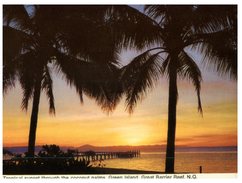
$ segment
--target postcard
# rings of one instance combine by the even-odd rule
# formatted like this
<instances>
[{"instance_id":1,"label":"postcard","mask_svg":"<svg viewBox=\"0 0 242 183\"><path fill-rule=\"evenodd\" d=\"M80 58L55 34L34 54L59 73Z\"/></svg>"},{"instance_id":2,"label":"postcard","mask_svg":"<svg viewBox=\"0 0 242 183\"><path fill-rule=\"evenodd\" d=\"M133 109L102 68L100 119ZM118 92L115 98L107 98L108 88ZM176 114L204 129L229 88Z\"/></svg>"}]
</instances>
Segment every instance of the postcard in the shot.
<instances>
[{"instance_id":1,"label":"postcard","mask_svg":"<svg viewBox=\"0 0 242 183\"><path fill-rule=\"evenodd\" d=\"M172 179L180 180L222 176L235 179L238 173L237 108L237 79L238 71L237 44L238 16L237 5L169 4L112 5L36 4L3 4L3 41L3 60L2 64L3 106L2 126L3 130L2 179L7 180L53 180L105 180L103 179L138 181Z\"/></svg>"}]
</instances>

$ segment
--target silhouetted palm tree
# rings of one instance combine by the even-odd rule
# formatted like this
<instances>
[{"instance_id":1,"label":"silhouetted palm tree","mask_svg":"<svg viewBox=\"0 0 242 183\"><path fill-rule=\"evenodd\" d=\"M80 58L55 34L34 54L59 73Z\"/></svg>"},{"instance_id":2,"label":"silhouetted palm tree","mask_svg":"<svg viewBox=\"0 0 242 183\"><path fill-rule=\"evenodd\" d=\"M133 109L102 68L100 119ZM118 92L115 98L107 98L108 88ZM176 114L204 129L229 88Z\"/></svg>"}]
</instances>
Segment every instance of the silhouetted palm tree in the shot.
<instances>
[{"instance_id":1,"label":"silhouetted palm tree","mask_svg":"<svg viewBox=\"0 0 242 183\"><path fill-rule=\"evenodd\" d=\"M200 69L189 53L191 50L204 55L204 61L210 68L212 65L219 74L228 74L232 79L237 77L237 32L236 6L178 6L153 5L145 7L146 15L126 6L126 14L130 18L123 19L117 18L114 27L119 35L123 36L123 43L125 47L130 46L134 48L147 50L135 58L126 66L122 70L122 80L124 83L124 89L126 93L126 102L128 110L131 113L139 100L143 98L149 88L153 88L160 76L167 75L169 82L168 119L168 127L165 171L168 173L174 173L175 147L176 121L176 109L178 97L177 80L178 77L190 80L194 86L198 97L198 111L202 114L202 108L200 94L202 77ZM116 14L123 11L117 9ZM122 24L129 27L121 27ZM153 48L149 48L153 43ZM146 30L154 30L149 32Z\"/></svg>"},{"instance_id":2,"label":"silhouetted palm tree","mask_svg":"<svg viewBox=\"0 0 242 183\"><path fill-rule=\"evenodd\" d=\"M110 30L104 27L106 6L33 6L11 5L5 5L3 8L3 16L4 20L3 31L4 52L3 53L3 84L4 94L9 89L14 86L16 81L19 80L23 92L22 109L27 110L29 100L33 99L29 133L28 152L28 156L34 156L37 124L40 98L41 91L45 91L47 97L49 102L49 112L55 114L54 96L52 90L52 85L51 70L53 69L58 72L62 73L68 84L75 86L76 90L80 97L81 102L83 102L83 93L92 98L101 106L103 110L113 110L119 98L111 94L118 86L115 82L115 78L118 74L116 66L117 63L118 53L111 36Z\"/></svg>"}]
</instances>

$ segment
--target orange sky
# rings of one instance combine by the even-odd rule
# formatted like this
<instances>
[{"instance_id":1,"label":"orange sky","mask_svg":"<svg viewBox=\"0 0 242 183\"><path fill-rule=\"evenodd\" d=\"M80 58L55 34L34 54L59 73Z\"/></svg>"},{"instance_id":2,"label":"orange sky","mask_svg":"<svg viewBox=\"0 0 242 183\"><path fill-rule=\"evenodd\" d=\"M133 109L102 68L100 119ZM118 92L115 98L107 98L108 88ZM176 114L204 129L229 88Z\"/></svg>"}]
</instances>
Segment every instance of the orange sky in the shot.
<instances>
[{"instance_id":1,"label":"orange sky","mask_svg":"<svg viewBox=\"0 0 242 183\"><path fill-rule=\"evenodd\" d=\"M48 113L48 107L46 99L43 95L41 99L39 118L37 136L37 144L53 144L77 146L84 144L100 145L132 145L161 144L165 143L166 138L167 108L167 85L160 84L156 89L149 93L146 99L138 105L133 115L130 116L124 109L124 101L119 105L112 115L105 114L95 105L94 101L85 98L84 105L80 105L79 101L75 92L67 87L63 87L62 83L58 80L59 86L54 84L56 103L56 116L50 116ZM197 111L197 106L195 94L192 87L180 84L177 120L177 145L206 146L213 146L236 145L237 133L237 120L236 87L235 83L218 83L212 84L213 83L203 84L202 94L204 115L203 118ZM8 92L4 99L3 126L3 144L8 146L13 145L26 145L28 136L30 112L22 112L20 108L21 96L17 93L18 89Z\"/></svg>"},{"instance_id":2,"label":"orange sky","mask_svg":"<svg viewBox=\"0 0 242 183\"><path fill-rule=\"evenodd\" d=\"M124 102L120 103L117 108L111 115L104 114L94 102L84 97L84 105L80 104L78 97L74 89L70 89L61 78L54 77L54 90L56 109L56 116L50 116L48 113L48 107L47 100L43 94L41 98L40 108L36 143L40 145L43 144L54 144L70 146L79 146L85 144L90 144L99 146L118 145L138 145L165 144L166 139L167 117L167 102L168 94L167 81L162 79L154 90L149 93L143 102L139 103L131 117L125 110ZM237 145L237 87L235 81L231 81L225 78L219 79L216 75L209 72L203 72L204 79L201 94L204 114L203 117L197 112L197 107L196 94L193 87L189 82L179 81L179 96L177 118L177 145L200 146L224 146ZM27 113L20 109L22 92L17 84L16 88L10 91L4 96L3 103L3 146L27 145L31 104ZM128 53L122 58L131 58Z\"/></svg>"}]
</instances>

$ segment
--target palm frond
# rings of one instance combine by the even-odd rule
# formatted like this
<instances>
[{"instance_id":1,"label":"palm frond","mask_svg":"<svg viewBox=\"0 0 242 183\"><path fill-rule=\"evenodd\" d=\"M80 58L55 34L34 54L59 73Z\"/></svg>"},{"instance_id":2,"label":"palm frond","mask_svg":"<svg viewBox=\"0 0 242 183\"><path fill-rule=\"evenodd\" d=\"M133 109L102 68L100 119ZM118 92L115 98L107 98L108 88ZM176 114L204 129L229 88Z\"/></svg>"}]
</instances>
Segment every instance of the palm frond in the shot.
<instances>
[{"instance_id":1,"label":"palm frond","mask_svg":"<svg viewBox=\"0 0 242 183\"><path fill-rule=\"evenodd\" d=\"M3 64L6 65L8 61L9 62L10 62L22 52L24 47L27 43L27 35L24 33L20 31L10 27L4 26L3 29Z\"/></svg>"},{"instance_id":2,"label":"palm frond","mask_svg":"<svg viewBox=\"0 0 242 183\"><path fill-rule=\"evenodd\" d=\"M145 51L141 54L137 56L131 61L129 65L133 65L129 68L137 68L137 69L143 65L148 59L153 53L154 55L153 51L154 51L159 54L161 53L165 53L167 51L162 47L156 47L149 49Z\"/></svg>"},{"instance_id":3,"label":"palm frond","mask_svg":"<svg viewBox=\"0 0 242 183\"><path fill-rule=\"evenodd\" d=\"M55 64L55 68L58 73L62 73L68 85L76 87L75 88L77 93L78 93L80 100L81 103L83 103L83 85L82 81L84 80L83 77L82 73L83 73L85 69L84 70L86 64L85 61L80 60L80 61L74 57L69 56L60 52L57 52L56 57Z\"/></svg>"},{"instance_id":4,"label":"palm frond","mask_svg":"<svg viewBox=\"0 0 242 183\"><path fill-rule=\"evenodd\" d=\"M30 82L29 83L25 83L21 82L21 86L23 91L23 96L21 106L22 110L28 111L26 110L28 110L28 106L29 100L31 100L33 96L34 88L34 83Z\"/></svg>"},{"instance_id":5,"label":"palm frond","mask_svg":"<svg viewBox=\"0 0 242 183\"><path fill-rule=\"evenodd\" d=\"M133 112L134 108L137 104L138 101L143 99L147 92L147 89L152 89L157 81L161 73L160 66L160 62L162 58L158 55L164 51L161 51L154 54L150 54L149 52L145 52L142 54L134 58L131 62L131 63L122 68L121 80L124 84L124 90L126 93L126 104L128 112L131 113Z\"/></svg>"},{"instance_id":6,"label":"palm frond","mask_svg":"<svg viewBox=\"0 0 242 183\"><path fill-rule=\"evenodd\" d=\"M21 55L23 54L30 50L31 44L32 46L32 41L30 36L24 32L13 28L8 26L3 26L3 89L5 94L9 88L14 87L15 83L15 81L17 78L18 63L21 59L18 58L23 56Z\"/></svg>"},{"instance_id":7,"label":"palm frond","mask_svg":"<svg viewBox=\"0 0 242 183\"><path fill-rule=\"evenodd\" d=\"M146 5L144 9L146 14L154 19L162 18L166 15L167 7L166 5Z\"/></svg>"},{"instance_id":8,"label":"palm frond","mask_svg":"<svg viewBox=\"0 0 242 183\"><path fill-rule=\"evenodd\" d=\"M14 66L4 66L3 69L3 93L6 94L8 90L14 87L15 87L15 83L17 74L15 69Z\"/></svg>"},{"instance_id":9,"label":"palm frond","mask_svg":"<svg viewBox=\"0 0 242 183\"><path fill-rule=\"evenodd\" d=\"M28 13L25 8L24 5L3 5L3 21L4 25L11 26L19 29L22 30L28 31L31 30L31 25L32 27L31 20Z\"/></svg>"},{"instance_id":10,"label":"palm frond","mask_svg":"<svg viewBox=\"0 0 242 183\"><path fill-rule=\"evenodd\" d=\"M158 22L160 26L163 30L163 40L165 44L173 39L172 37L179 35L180 39L182 40L186 40L186 38L190 36L194 31L193 18L194 11L196 6L194 5L146 5L145 7L145 11L147 15Z\"/></svg>"},{"instance_id":11,"label":"palm frond","mask_svg":"<svg viewBox=\"0 0 242 183\"><path fill-rule=\"evenodd\" d=\"M165 76L169 77L169 71L170 59L170 55L166 55L168 56L166 58L161 65L161 71L162 75L166 75Z\"/></svg>"},{"instance_id":12,"label":"palm frond","mask_svg":"<svg viewBox=\"0 0 242 183\"><path fill-rule=\"evenodd\" d=\"M34 44L31 38L31 36L22 31L18 30L8 26L3 26L3 64L4 66L12 62L21 54L31 50L31 46Z\"/></svg>"},{"instance_id":13,"label":"palm frond","mask_svg":"<svg viewBox=\"0 0 242 183\"><path fill-rule=\"evenodd\" d=\"M16 79L17 61L16 59L23 53L26 52L28 46L27 45L31 44L30 36L23 32L8 26L3 26L3 89L6 94L7 90L7 89L13 87Z\"/></svg>"},{"instance_id":14,"label":"palm frond","mask_svg":"<svg viewBox=\"0 0 242 183\"><path fill-rule=\"evenodd\" d=\"M47 98L48 98L49 104L49 113L52 114L52 113L55 114L55 109L54 100L52 79L50 73L50 71L47 65L46 67L44 67L43 77L42 82L42 87L41 85L42 90L45 90Z\"/></svg>"},{"instance_id":15,"label":"palm frond","mask_svg":"<svg viewBox=\"0 0 242 183\"><path fill-rule=\"evenodd\" d=\"M200 52L204 55L204 59L203 59L206 67L210 67L212 66L215 70L216 72L222 75L228 74L231 78L236 79L237 77L237 34L232 30L228 29L225 30L209 34L201 34L197 35L197 40L198 40L196 44L194 44L193 48Z\"/></svg>"},{"instance_id":16,"label":"palm frond","mask_svg":"<svg viewBox=\"0 0 242 183\"><path fill-rule=\"evenodd\" d=\"M163 26L172 22L173 23L183 25L183 28L189 21L191 13L192 15L193 5L146 5L145 8L145 13L150 17L159 22L160 26Z\"/></svg>"},{"instance_id":17,"label":"palm frond","mask_svg":"<svg viewBox=\"0 0 242 183\"><path fill-rule=\"evenodd\" d=\"M118 79L119 74L119 70L115 65L109 64L101 64L93 63L78 59L62 53L59 53L57 57L57 69L62 71L66 79L67 83L75 87L77 92L80 97L82 103L83 101L83 95L84 93L91 98L95 99L96 103L101 106L102 110L109 112L113 111L120 99L122 94L122 88L120 83Z\"/></svg>"},{"instance_id":18,"label":"palm frond","mask_svg":"<svg viewBox=\"0 0 242 183\"><path fill-rule=\"evenodd\" d=\"M202 77L201 72L194 60L188 55L184 52L181 52L179 55L179 60L178 75L183 78L185 78L191 81L193 84L197 93L198 103L198 110L201 114L203 113L202 108L201 100L200 95L201 85Z\"/></svg>"},{"instance_id":19,"label":"palm frond","mask_svg":"<svg viewBox=\"0 0 242 183\"><path fill-rule=\"evenodd\" d=\"M95 78L93 83L92 79L91 79L86 82L84 90L85 94L91 98L95 99L95 102L100 106L102 110L108 113L112 112L114 110L121 99L123 92L122 84L121 83L119 79L120 74L120 69L115 66L111 66L111 68L104 66L99 65L100 68L97 70L103 70L101 78L99 78L98 83L96 79Z\"/></svg>"},{"instance_id":20,"label":"palm frond","mask_svg":"<svg viewBox=\"0 0 242 183\"><path fill-rule=\"evenodd\" d=\"M43 5L38 6L34 20L38 25L42 25L39 30L43 36L53 38L57 48L58 46L63 51L69 55L75 56L80 59L96 61L96 62L109 63L111 62L117 64L119 57L119 51L117 48L117 43L113 34L113 30L108 26L106 26L106 18L105 20L106 9L110 6L59 6Z\"/></svg>"},{"instance_id":21,"label":"palm frond","mask_svg":"<svg viewBox=\"0 0 242 183\"><path fill-rule=\"evenodd\" d=\"M220 31L224 29L229 27L233 27L236 28L237 26L237 6L233 5L199 5L197 6L196 6L193 12L192 21L193 26L196 33L210 33Z\"/></svg>"},{"instance_id":22,"label":"palm frond","mask_svg":"<svg viewBox=\"0 0 242 183\"><path fill-rule=\"evenodd\" d=\"M22 110L26 110L27 112L28 107L28 103L29 101L33 96L34 87L36 78L36 74L38 69L37 59L35 53L31 52L27 52L27 53L21 55L15 60L17 63L17 70L18 76L22 90L23 90L23 95L22 102L21 106Z\"/></svg>"},{"instance_id":23,"label":"palm frond","mask_svg":"<svg viewBox=\"0 0 242 183\"><path fill-rule=\"evenodd\" d=\"M116 41L121 47L128 48L130 47L138 49L148 49L149 46L154 45L160 44L163 42L162 39L162 35L163 31L161 27L155 21L139 11L129 6L112 6L107 12L107 21L106 26L109 26L113 32Z\"/></svg>"},{"instance_id":24,"label":"palm frond","mask_svg":"<svg viewBox=\"0 0 242 183\"><path fill-rule=\"evenodd\" d=\"M68 54L79 57L82 59L87 60L91 60L92 62L103 63L112 63L117 64L119 59L119 51L116 45L117 44L110 32L111 31L102 27L95 28L91 27L93 28L88 28L81 31L76 31L68 30L68 33L62 34L58 36L59 44L61 44L65 49ZM77 28L73 26L72 26L75 30ZM71 28L71 26L68 27Z\"/></svg>"}]
</instances>

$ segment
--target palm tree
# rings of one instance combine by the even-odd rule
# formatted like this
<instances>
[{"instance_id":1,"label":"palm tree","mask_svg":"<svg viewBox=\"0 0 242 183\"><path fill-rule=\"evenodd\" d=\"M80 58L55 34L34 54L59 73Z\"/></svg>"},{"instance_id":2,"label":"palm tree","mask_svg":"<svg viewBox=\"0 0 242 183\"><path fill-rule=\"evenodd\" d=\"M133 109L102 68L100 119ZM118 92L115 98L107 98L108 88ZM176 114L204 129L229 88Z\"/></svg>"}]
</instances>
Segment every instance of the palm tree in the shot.
<instances>
[{"instance_id":1,"label":"palm tree","mask_svg":"<svg viewBox=\"0 0 242 183\"><path fill-rule=\"evenodd\" d=\"M99 6L34 6L12 5L5 5L3 8L3 16L4 20L3 31L3 39L4 45L3 58L3 88L5 93L10 89L15 86L15 82L19 81L23 91L22 106L22 110L27 110L29 101L32 99L32 108L30 124L28 147L28 156L34 157L40 97L41 91L45 92L49 102L49 113L55 114L55 110L52 80L51 73L52 70L62 73L68 84L75 86L77 92L80 97L80 101L83 102L83 93L96 101L103 109L109 111L114 109L119 98L111 94L114 90L119 89L114 77L118 76L117 67L118 52L110 35L109 29L105 29L104 25L105 19L103 18L107 7Z\"/></svg>"},{"instance_id":2,"label":"palm tree","mask_svg":"<svg viewBox=\"0 0 242 183\"><path fill-rule=\"evenodd\" d=\"M127 65L122 68L122 72L121 79L124 84L124 90L126 94L126 102L129 113L132 113L139 100L143 99L149 88L153 88L155 83L161 76L166 75L169 81L168 118L168 125L165 173L174 173L175 151L176 117L176 109L178 97L177 78L187 79L191 81L195 88L198 100L198 110L202 115L202 109L200 93L202 77L200 69L194 59L190 56L189 51L191 50L204 55L204 61L209 67L213 67L220 74L229 74L230 77L236 79L237 75L237 44L236 40L237 33L236 6L197 6L189 5L183 6L151 5L145 7L145 15L129 7L125 7L126 15L130 18L122 19L118 18L113 20L118 35L123 36L123 45L138 49L146 49L146 51L136 57ZM121 26L121 24L131 26L127 28ZM116 14L123 11L117 10ZM146 30L154 30L150 33ZM143 24L143 28L139 26Z\"/></svg>"}]
</instances>

